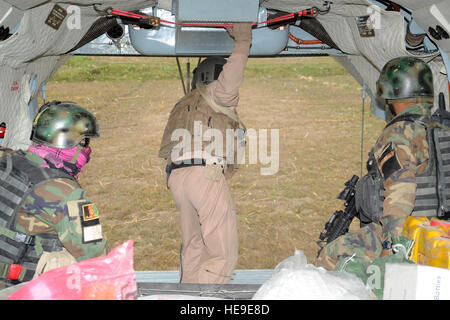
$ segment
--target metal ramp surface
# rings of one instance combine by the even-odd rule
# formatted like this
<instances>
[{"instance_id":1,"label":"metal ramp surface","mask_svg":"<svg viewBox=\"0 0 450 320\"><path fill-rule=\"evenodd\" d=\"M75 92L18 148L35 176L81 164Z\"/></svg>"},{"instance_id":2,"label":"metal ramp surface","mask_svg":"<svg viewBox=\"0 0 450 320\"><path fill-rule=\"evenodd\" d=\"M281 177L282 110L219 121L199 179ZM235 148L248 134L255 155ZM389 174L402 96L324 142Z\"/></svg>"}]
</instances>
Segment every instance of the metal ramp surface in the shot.
<instances>
[{"instance_id":1,"label":"metal ramp surface","mask_svg":"<svg viewBox=\"0 0 450 320\"><path fill-rule=\"evenodd\" d=\"M136 271L136 280L138 288L138 300L156 299L154 300L163 299L194 299L231 299L235 300L242 299L251 299L263 283L271 277L273 270L269 269L253 269L249 270L235 270L229 284L193 284L179 283L180 275L179 271Z\"/></svg>"}]
</instances>

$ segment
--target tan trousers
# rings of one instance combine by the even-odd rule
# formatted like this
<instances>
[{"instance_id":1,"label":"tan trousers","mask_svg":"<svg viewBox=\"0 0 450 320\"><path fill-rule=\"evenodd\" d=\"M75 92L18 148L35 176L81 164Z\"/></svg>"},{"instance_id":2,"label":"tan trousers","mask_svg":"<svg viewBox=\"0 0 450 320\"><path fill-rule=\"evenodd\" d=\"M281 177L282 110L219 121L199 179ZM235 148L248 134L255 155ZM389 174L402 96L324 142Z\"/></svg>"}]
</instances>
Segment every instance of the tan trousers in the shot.
<instances>
[{"instance_id":1,"label":"tan trousers","mask_svg":"<svg viewBox=\"0 0 450 320\"><path fill-rule=\"evenodd\" d=\"M236 215L230 192L226 181L223 175L219 181L211 180L205 177L205 166L194 166L172 170L168 183L175 202L180 212L182 236L181 265L181 283L204 283L225 284L229 282L238 259L238 239Z\"/></svg>"}]
</instances>

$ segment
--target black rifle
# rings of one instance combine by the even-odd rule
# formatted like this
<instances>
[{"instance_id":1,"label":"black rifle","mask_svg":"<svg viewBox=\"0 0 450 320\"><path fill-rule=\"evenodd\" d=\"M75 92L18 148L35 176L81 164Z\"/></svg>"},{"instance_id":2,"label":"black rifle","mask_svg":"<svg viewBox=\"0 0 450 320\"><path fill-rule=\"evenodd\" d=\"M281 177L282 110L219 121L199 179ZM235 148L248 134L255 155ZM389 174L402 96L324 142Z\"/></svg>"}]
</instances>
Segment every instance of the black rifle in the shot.
<instances>
[{"instance_id":1,"label":"black rifle","mask_svg":"<svg viewBox=\"0 0 450 320\"><path fill-rule=\"evenodd\" d=\"M355 187L360 177L353 175L353 177L346 182L344 190L339 194L337 198L345 201L345 209L341 210L335 211L329 221L325 224L325 228L321 233L319 237L321 241L325 241L329 243L347 232L352 221L358 214L355 207Z\"/></svg>"}]
</instances>

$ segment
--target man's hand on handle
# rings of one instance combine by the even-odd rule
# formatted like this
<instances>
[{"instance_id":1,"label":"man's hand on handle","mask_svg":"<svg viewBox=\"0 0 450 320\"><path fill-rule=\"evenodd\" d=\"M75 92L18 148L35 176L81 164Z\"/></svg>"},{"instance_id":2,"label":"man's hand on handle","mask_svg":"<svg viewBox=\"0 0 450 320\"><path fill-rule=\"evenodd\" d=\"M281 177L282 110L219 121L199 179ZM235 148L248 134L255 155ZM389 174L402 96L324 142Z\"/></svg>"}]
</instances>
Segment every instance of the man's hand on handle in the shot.
<instances>
[{"instance_id":1,"label":"man's hand on handle","mask_svg":"<svg viewBox=\"0 0 450 320\"><path fill-rule=\"evenodd\" d=\"M230 27L226 28L230 36L234 41L239 42L251 42L252 40L252 23L250 22L238 22L233 24L233 27Z\"/></svg>"}]
</instances>

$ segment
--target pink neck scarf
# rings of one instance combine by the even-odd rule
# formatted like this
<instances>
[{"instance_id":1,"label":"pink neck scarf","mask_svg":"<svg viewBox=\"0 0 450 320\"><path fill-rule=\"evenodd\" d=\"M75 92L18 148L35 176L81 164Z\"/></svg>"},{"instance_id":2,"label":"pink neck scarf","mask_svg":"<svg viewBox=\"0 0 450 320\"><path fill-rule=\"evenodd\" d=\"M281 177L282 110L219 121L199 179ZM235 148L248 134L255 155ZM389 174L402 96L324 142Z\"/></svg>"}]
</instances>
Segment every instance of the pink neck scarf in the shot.
<instances>
[{"instance_id":1,"label":"pink neck scarf","mask_svg":"<svg viewBox=\"0 0 450 320\"><path fill-rule=\"evenodd\" d=\"M89 162L90 158L91 148L89 147L81 148L81 149L74 165L71 162L73 157L77 151L77 146L69 149L60 149L38 144L37 145L29 147L29 150L40 157L44 160L44 167L49 168L51 167L62 168L70 175L77 179L79 174L84 166Z\"/></svg>"}]
</instances>

